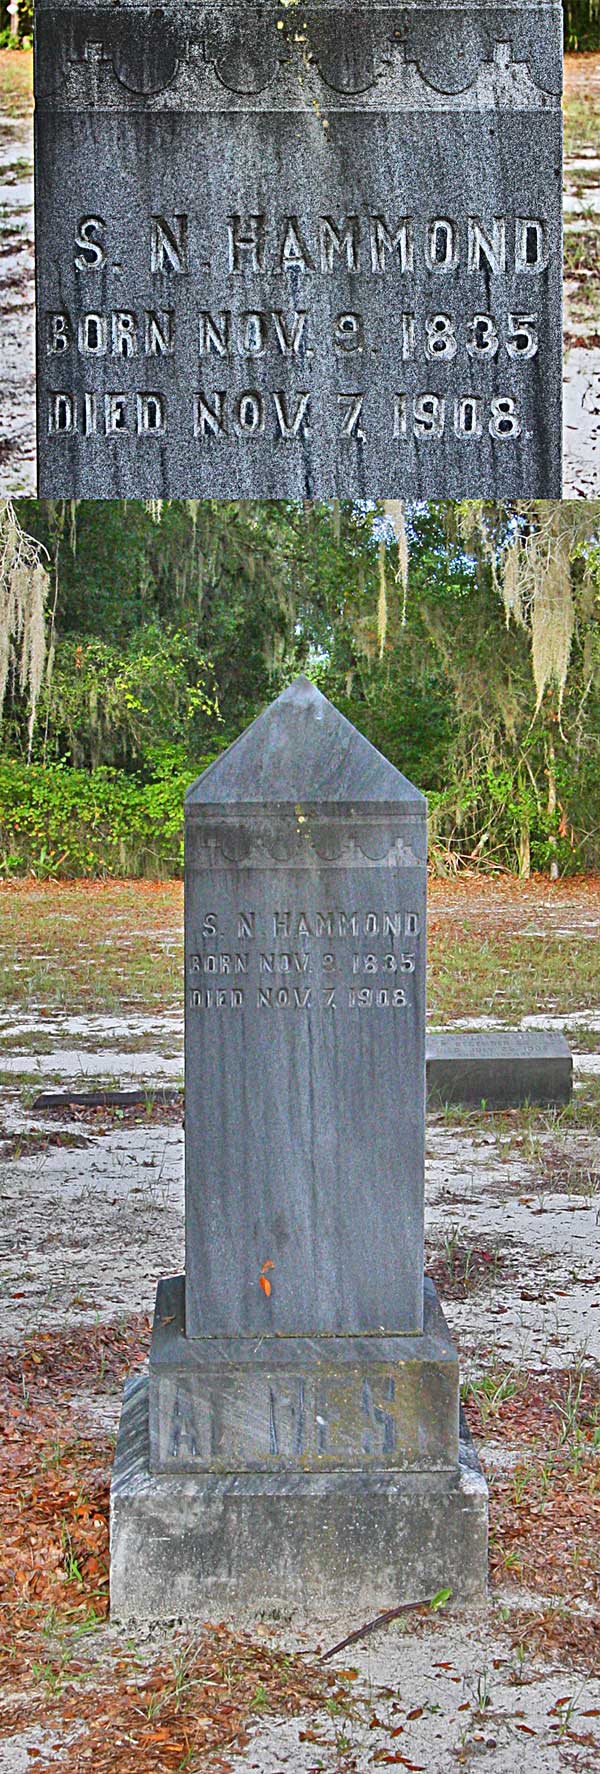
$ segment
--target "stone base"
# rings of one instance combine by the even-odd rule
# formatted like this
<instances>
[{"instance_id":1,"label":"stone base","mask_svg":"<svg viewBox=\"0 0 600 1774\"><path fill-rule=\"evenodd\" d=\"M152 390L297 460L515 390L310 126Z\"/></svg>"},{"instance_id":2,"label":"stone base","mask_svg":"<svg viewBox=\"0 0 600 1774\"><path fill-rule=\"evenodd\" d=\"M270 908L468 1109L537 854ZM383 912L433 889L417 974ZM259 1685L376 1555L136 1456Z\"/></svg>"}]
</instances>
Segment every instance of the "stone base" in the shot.
<instances>
[{"instance_id":1,"label":"stone base","mask_svg":"<svg viewBox=\"0 0 600 1774\"><path fill-rule=\"evenodd\" d=\"M134 1375L126 1385L111 1488L111 1612L118 1620L229 1619L237 1624L265 1619L298 1624L346 1615L349 1626L407 1601L431 1598L439 1589L450 1588L454 1601L476 1603L485 1599L487 1574L487 1489L466 1425L462 1421L459 1463L449 1472L403 1472L342 1469L324 1472L286 1471L172 1476L151 1474L149 1464L149 1392L147 1375Z\"/></svg>"},{"instance_id":2,"label":"stone base","mask_svg":"<svg viewBox=\"0 0 600 1774\"><path fill-rule=\"evenodd\" d=\"M159 1281L150 1354L150 1470L157 1474L311 1471L358 1467L450 1471L457 1465L459 1432L459 1389L458 1358L432 1281L424 1279L423 1332L408 1335L191 1337L185 1335L184 1276Z\"/></svg>"}]
</instances>

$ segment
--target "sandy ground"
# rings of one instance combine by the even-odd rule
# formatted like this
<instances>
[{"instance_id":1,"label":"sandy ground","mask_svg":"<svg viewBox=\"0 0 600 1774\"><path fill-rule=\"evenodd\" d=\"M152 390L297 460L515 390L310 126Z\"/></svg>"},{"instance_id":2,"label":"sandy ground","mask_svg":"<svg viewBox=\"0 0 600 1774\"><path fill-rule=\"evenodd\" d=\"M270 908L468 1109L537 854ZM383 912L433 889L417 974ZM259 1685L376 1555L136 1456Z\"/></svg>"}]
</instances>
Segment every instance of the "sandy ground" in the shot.
<instances>
[{"instance_id":1,"label":"sandy ground","mask_svg":"<svg viewBox=\"0 0 600 1774\"><path fill-rule=\"evenodd\" d=\"M454 1767L473 1770L481 1766L495 1774L558 1774L558 1770L594 1768L594 1749L573 1754L573 1745L553 1739L551 1726L556 1727L557 1676L517 1679L516 1659L506 1658L506 1645L478 1625L444 1624L434 1636L420 1642L393 1626L378 1636L376 1647L353 1648L352 1657L371 1701L364 1706L364 1718L351 1733L360 1768L373 1768L378 1748L391 1739L371 1721L385 1716L402 1728L399 1743L405 1766L423 1770L423 1774L446 1774ZM284 1774L314 1774L315 1769L332 1772L345 1766L337 1751L300 1742L301 1724L286 1721L259 1729L249 1750L233 1761L238 1774ZM594 1706L596 1683L579 1684L580 1712ZM331 1737L331 1723L326 1716L312 1727L325 1740ZM381 1688L393 1691L396 1698L380 1700Z\"/></svg>"},{"instance_id":2,"label":"sandy ground","mask_svg":"<svg viewBox=\"0 0 600 1774\"><path fill-rule=\"evenodd\" d=\"M34 1016L16 1010L3 1016L0 1034L13 1040L0 1091L0 1340L17 1347L23 1337L50 1328L121 1322L129 1313L152 1313L157 1279L184 1266L183 1137L176 1111L137 1127L130 1116L72 1110L37 1115L30 1107L36 1080L135 1083L142 1075L150 1088L181 1074L179 1017L124 1017L49 1017L41 1030ZM339 1666L357 1668L355 1716L336 1722L327 1714L305 1722L274 1718L258 1722L249 1749L228 1758L239 1774L342 1774L391 1762L433 1774L482 1766L497 1774L596 1770L600 1759L600 1678L531 1658L526 1646L517 1652L502 1626L516 1601L508 1583L483 1612L442 1616L419 1627L398 1622L337 1656ZM465 1248L483 1246L498 1257L488 1283L465 1300L447 1299L445 1309L460 1350L463 1381L497 1365L544 1370L600 1360L599 1136L580 1128L561 1138L558 1184L551 1165L557 1136L552 1126L535 1135L518 1119L492 1131L484 1117L467 1125L442 1115L430 1118L427 1137L426 1225L430 1267L457 1237ZM35 1749L50 1750L53 1737L37 1728L0 1744L2 1774L28 1774L35 1765ZM119 1399L83 1394L76 1402L85 1419L102 1431L116 1428ZM356 1619L317 1622L302 1646L332 1645L361 1622L359 1601ZM570 1011L569 1027L598 1028L599 1016ZM497 1451L485 1442L481 1451L492 1477ZM549 915L564 925L568 913L549 898ZM584 918L583 895L574 907L576 924ZM584 1075L576 1060L576 1090Z\"/></svg>"},{"instance_id":3,"label":"sandy ground","mask_svg":"<svg viewBox=\"0 0 600 1774\"><path fill-rule=\"evenodd\" d=\"M144 1081L150 1097L166 1076L181 1078L181 1061L166 1062L154 1044L135 1054L122 1051L123 1030L113 1018L114 1047L79 1052L55 1045L51 1056L10 1055L14 1083L0 1092L0 1138L11 1144L11 1156L1 1161L3 1224L0 1251L3 1336L12 1340L58 1323L107 1321L134 1312L152 1313L158 1277L183 1268L183 1137L175 1108L164 1123L155 1108L148 1126L132 1125L128 1115L67 1109L49 1115L22 1107L22 1086L31 1100L37 1074L41 1085L79 1082L87 1089L107 1081L122 1088ZM476 1363L478 1349L509 1362L567 1363L581 1349L600 1361L600 1329L595 1283L600 1282L596 1173L600 1168L600 1139L579 1129L560 1146L577 1170L579 1192L582 1172L590 1175L589 1195L551 1188L539 1159L556 1144L553 1130L537 1136L533 1162L521 1135L460 1127L441 1116L430 1117L427 1144L426 1229L432 1250L442 1250L450 1232L459 1228L463 1243L501 1252L507 1268L482 1299L448 1303L448 1315L464 1352ZM576 1092L591 1056L574 1057ZM20 1021L15 1027L15 1050L19 1043ZM76 1056L86 1071L73 1071ZM45 1134L57 1143L42 1147Z\"/></svg>"},{"instance_id":4,"label":"sandy ground","mask_svg":"<svg viewBox=\"0 0 600 1774\"><path fill-rule=\"evenodd\" d=\"M0 347L2 367L0 386L0 492L3 496L35 492L34 256L33 191L33 120L0 116Z\"/></svg>"},{"instance_id":5,"label":"sandy ground","mask_svg":"<svg viewBox=\"0 0 600 1774\"><path fill-rule=\"evenodd\" d=\"M3 369L0 393L0 496L35 493L35 425L33 239L33 119L0 116L0 349ZM598 497L600 486L600 270L565 279L564 440L564 497ZM565 158L565 237L584 232L588 238L600 237L600 158L592 144ZM581 100L600 100L600 57L596 56L566 57L566 93Z\"/></svg>"}]
</instances>

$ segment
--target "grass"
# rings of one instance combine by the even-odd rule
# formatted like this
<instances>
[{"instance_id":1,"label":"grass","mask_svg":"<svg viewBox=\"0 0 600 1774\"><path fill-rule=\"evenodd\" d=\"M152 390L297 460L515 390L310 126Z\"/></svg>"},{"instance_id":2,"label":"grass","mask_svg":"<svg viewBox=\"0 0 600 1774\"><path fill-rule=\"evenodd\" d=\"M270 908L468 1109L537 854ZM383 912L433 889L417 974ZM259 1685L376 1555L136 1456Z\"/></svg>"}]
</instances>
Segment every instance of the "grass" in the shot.
<instances>
[{"instance_id":1,"label":"grass","mask_svg":"<svg viewBox=\"0 0 600 1774\"><path fill-rule=\"evenodd\" d=\"M114 1051L115 1039L112 1030L107 1033L100 1033L93 1029L84 1034L79 1029L75 1038L68 1029L55 1035L49 1031L45 1032L45 1053L59 1052L76 1048L78 1052L93 1052ZM39 1049L39 1030L35 1028L19 1029L17 1036L14 1031L0 1036L0 1067L3 1054L18 1054L37 1053ZM152 1039L152 1050L165 1058L180 1059L182 1046L169 1033L163 1034L159 1031ZM137 1035L119 1031L118 1044L120 1052L129 1054L144 1053L148 1051L148 1035L146 1031Z\"/></svg>"},{"instance_id":2,"label":"grass","mask_svg":"<svg viewBox=\"0 0 600 1774\"><path fill-rule=\"evenodd\" d=\"M467 928L458 935L449 936L446 932L430 943L428 983L428 1013L433 1021L446 1022L457 1017L492 1015L510 1026L525 1015L538 1013L567 1015L570 1010L595 1008L600 998L600 945L575 935L565 938L550 934L539 936L514 936L494 935L472 942Z\"/></svg>"},{"instance_id":3,"label":"grass","mask_svg":"<svg viewBox=\"0 0 600 1774\"><path fill-rule=\"evenodd\" d=\"M564 124L564 137L565 155L569 157L577 157L583 149L591 149L600 156L600 101L568 96L563 104Z\"/></svg>"},{"instance_id":4,"label":"grass","mask_svg":"<svg viewBox=\"0 0 600 1774\"><path fill-rule=\"evenodd\" d=\"M170 1009L180 1007L182 988L182 888L180 883L157 884L137 881L113 883L20 884L0 889L0 997L36 1012L40 1004L48 1011L78 1012Z\"/></svg>"},{"instance_id":5,"label":"grass","mask_svg":"<svg viewBox=\"0 0 600 1774\"><path fill-rule=\"evenodd\" d=\"M571 1026L566 1024L563 1031L566 1039L574 1052L583 1054L600 1052L600 1029L582 1027L580 1023L575 1023Z\"/></svg>"},{"instance_id":6,"label":"grass","mask_svg":"<svg viewBox=\"0 0 600 1774\"><path fill-rule=\"evenodd\" d=\"M564 248L564 263L566 272L574 275L585 271L597 276L599 237L598 230L593 228L584 231L566 230Z\"/></svg>"},{"instance_id":7,"label":"grass","mask_svg":"<svg viewBox=\"0 0 600 1774\"><path fill-rule=\"evenodd\" d=\"M33 55L31 51L0 50L0 114L15 118L29 117L33 110Z\"/></svg>"},{"instance_id":8,"label":"grass","mask_svg":"<svg viewBox=\"0 0 600 1774\"><path fill-rule=\"evenodd\" d=\"M33 164L31 159L18 158L6 166L3 173L3 183L6 185L12 185L20 183L32 176L33 172Z\"/></svg>"},{"instance_id":9,"label":"grass","mask_svg":"<svg viewBox=\"0 0 600 1774\"><path fill-rule=\"evenodd\" d=\"M540 1141L543 1136L560 1136L561 1132L585 1131L592 1134L600 1134L600 1077L588 1076L575 1092L569 1104L559 1107L545 1107L533 1104L523 1104L518 1109L494 1110L488 1108L467 1110L462 1105L448 1105L437 1112L439 1120L449 1128L456 1126L475 1135L484 1130L487 1136L495 1138L507 1159L516 1150L520 1150L527 1161L538 1162L540 1154Z\"/></svg>"},{"instance_id":10,"label":"grass","mask_svg":"<svg viewBox=\"0 0 600 1774\"><path fill-rule=\"evenodd\" d=\"M183 996L183 884L140 881L43 883L21 882L0 885L0 995L3 1002L41 1016L38 1044L45 1052L43 1013L148 1012L180 1010ZM493 919L488 903L483 931L479 886L467 880L445 909L443 890L431 894L428 984L428 1012L430 1021L443 1024L460 1017L491 1015L509 1026L535 1011L565 1016L600 1003L600 944L574 926L570 936L562 936L551 929L528 935L521 901L512 904L513 885L495 887L498 907L510 907L510 922ZM540 883L540 900L546 900L547 883ZM526 903L531 913L533 888ZM455 917L458 896L461 916Z\"/></svg>"}]
</instances>

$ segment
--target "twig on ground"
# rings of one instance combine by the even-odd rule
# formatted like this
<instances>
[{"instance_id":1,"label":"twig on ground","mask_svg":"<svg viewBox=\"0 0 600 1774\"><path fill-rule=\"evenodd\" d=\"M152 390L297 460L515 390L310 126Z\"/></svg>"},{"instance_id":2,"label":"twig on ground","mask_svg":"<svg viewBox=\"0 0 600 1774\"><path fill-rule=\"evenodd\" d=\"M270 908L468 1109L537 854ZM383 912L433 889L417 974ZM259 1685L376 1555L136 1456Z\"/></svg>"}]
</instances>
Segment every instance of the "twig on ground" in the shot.
<instances>
[{"instance_id":1,"label":"twig on ground","mask_svg":"<svg viewBox=\"0 0 600 1774\"><path fill-rule=\"evenodd\" d=\"M407 1602L397 1607L387 1610L369 1622L354 1631L341 1641L321 1655L321 1661L326 1661L352 1644L360 1640L375 1630L388 1624L405 1613L411 1612L423 1607L430 1607L434 1597L429 1597Z\"/></svg>"}]
</instances>

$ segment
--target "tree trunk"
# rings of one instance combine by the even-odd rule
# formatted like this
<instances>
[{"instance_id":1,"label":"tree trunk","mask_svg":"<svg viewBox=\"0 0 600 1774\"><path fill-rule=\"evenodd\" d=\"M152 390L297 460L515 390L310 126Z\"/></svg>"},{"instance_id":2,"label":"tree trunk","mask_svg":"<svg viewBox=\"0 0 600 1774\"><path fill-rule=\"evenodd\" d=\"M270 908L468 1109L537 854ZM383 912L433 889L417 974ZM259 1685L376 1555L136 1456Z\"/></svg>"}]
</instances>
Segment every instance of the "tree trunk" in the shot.
<instances>
[{"instance_id":1,"label":"tree trunk","mask_svg":"<svg viewBox=\"0 0 600 1774\"><path fill-rule=\"evenodd\" d=\"M555 753L553 737L550 733L547 743L547 763L548 793L547 810L550 818L555 819L557 803L555 765ZM549 845L551 854L550 869L550 880L557 880L559 876L559 869L556 855L557 841L556 830L549 835Z\"/></svg>"}]
</instances>

